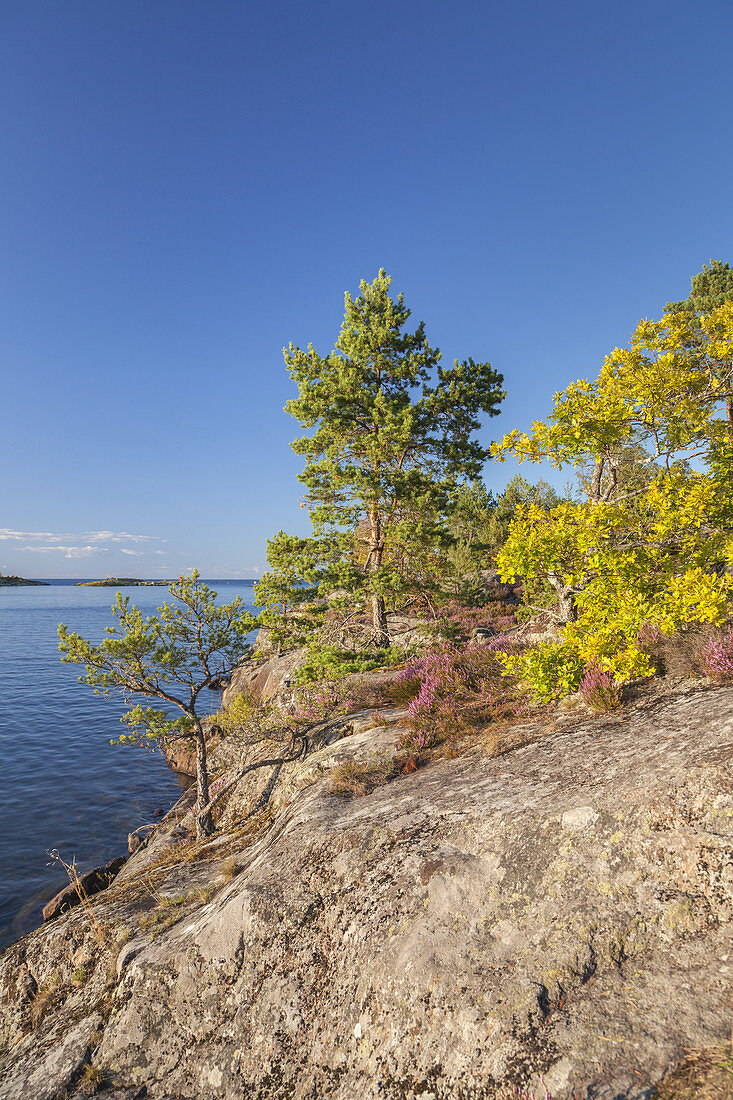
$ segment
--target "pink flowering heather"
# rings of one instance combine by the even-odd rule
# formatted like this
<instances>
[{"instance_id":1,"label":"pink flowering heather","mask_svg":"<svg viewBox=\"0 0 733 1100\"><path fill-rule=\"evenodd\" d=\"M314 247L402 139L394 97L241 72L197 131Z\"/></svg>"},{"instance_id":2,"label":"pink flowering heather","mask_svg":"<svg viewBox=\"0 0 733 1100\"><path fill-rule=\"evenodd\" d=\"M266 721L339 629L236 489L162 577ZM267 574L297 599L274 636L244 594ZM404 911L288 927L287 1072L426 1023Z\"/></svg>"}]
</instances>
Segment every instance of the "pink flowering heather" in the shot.
<instances>
[{"instance_id":1,"label":"pink flowering heather","mask_svg":"<svg viewBox=\"0 0 733 1100\"><path fill-rule=\"evenodd\" d=\"M498 600L481 606L467 606L456 601L452 601L441 608L440 619L449 632L466 636L471 634L476 628L504 630L511 626L516 625L516 618L510 605L502 601Z\"/></svg>"},{"instance_id":2,"label":"pink flowering heather","mask_svg":"<svg viewBox=\"0 0 733 1100\"><path fill-rule=\"evenodd\" d=\"M717 637L712 637L700 651L700 662L706 674L712 679L720 683L724 683L733 680L733 627L729 627Z\"/></svg>"},{"instance_id":3,"label":"pink flowering heather","mask_svg":"<svg viewBox=\"0 0 733 1100\"><path fill-rule=\"evenodd\" d=\"M398 678L399 682L418 682L420 688L408 707L410 730L402 739L398 747L406 751L419 752L428 750L442 741L466 733L469 728L468 717L487 721L506 713L511 707L502 683L502 670L494 649L475 643L460 647L449 642L433 647L409 663Z\"/></svg>"},{"instance_id":4,"label":"pink flowering heather","mask_svg":"<svg viewBox=\"0 0 733 1100\"><path fill-rule=\"evenodd\" d=\"M608 711L618 708L622 702L620 685L616 683L611 673L604 670L597 663L587 667L580 682L578 690L583 701L597 711Z\"/></svg>"},{"instance_id":5,"label":"pink flowering heather","mask_svg":"<svg viewBox=\"0 0 733 1100\"><path fill-rule=\"evenodd\" d=\"M639 645L643 648L647 649L659 643L663 635L659 628L655 624L648 622L644 622L639 630L637 639Z\"/></svg>"},{"instance_id":6,"label":"pink flowering heather","mask_svg":"<svg viewBox=\"0 0 733 1100\"><path fill-rule=\"evenodd\" d=\"M354 707L354 701L348 697L348 692L344 690L344 686L332 681L325 680L302 685L298 689L288 716L296 725L315 725L339 713L346 713Z\"/></svg>"}]
</instances>

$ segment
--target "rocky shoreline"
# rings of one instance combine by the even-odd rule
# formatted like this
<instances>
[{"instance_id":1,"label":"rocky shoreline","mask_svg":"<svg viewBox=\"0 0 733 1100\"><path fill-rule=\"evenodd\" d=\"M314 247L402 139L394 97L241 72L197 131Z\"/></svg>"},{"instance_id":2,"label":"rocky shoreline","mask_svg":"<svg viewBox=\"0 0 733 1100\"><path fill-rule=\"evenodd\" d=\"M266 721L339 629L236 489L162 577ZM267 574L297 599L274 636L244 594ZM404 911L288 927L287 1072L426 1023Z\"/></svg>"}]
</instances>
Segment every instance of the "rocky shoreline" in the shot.
<instances>
[{"instance_id":1,"label":"rocky shoreline","mask_svg":"<svg viewBox=\"0 0 733 1100\"><path fill-rule=\"evenodd\" d=\"M4 1097L49 1100L81 1090L91 1074L106 1098L333 1098L502 1097L515 1088L562 1100L576 1096L645 1099L691 1048L724 1050L731 1027L733 879L733 690L682 680L662 694L648 693L611 718L563 711L469 744L461 756L441 758L359 797L339 793L330 778L345 761L368 763L394 754L406 713L395 707L370 708L313 729L308 757L284 768L265 808L251 816L253 796L266 780L249 779L235 791L216 836L198 844L188 839L187 820L193 796L186 793L104 891L19 940L0 956ZM237 750L223 741L213 753L223 767L234 764Z\"/></svg>"}]
</instances>

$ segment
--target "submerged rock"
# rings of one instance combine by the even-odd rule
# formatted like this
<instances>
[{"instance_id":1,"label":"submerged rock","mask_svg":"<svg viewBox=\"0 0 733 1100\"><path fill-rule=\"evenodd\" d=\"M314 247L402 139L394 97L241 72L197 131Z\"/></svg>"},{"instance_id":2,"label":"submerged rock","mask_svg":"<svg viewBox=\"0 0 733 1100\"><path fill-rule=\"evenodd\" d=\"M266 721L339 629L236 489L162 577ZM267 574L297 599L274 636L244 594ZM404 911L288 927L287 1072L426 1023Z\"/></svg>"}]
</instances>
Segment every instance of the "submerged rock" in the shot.
<instances>
[{"instance_id":1,"label":"submerged rock","mask_svg":"<svg viewBox=\"0 0 733 1100\"><path fill-rule=\"evenodd\" d=\"M98 950L84 995L73 988L73 958L92 941L78 910L23 938L0 958L0 987L7 1051L3 1067L14 1096L31 1095L42 1064L48 1090L68 1087L92 1022L99 1035L92 1059L115 1090L146 1088L149 1099L180 1098L395 1100L499 1097L515 1086L541 1094L541 1077L554 1100L582 1097L641 1100L686 1050L729 1040L733 947L733 688L695 693L557 730L526 729L533 742L504 756L485 756L477 746L465 756L437 761L357 799L335 795L327 773L354 745L354 758L365 763L394 751L402 727L362 721L300 765L279 808L250 833L234 827L153 878L148 849L133 856L103 909L113 938L124 932L110 956ZM43 1016L32 1025L34 1007L53 969L62 976Z\"/></svg>"}]
</instances>

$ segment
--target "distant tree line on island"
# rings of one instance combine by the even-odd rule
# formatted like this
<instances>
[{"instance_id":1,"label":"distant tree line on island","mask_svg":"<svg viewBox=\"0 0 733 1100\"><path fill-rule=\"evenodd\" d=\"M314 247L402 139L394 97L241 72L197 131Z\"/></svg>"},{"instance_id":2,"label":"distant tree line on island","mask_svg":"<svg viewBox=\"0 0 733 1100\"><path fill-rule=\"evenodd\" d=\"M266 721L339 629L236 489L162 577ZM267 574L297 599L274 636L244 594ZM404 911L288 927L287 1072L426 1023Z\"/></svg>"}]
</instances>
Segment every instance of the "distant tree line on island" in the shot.
<instances>
[{"instance_id":1,"label":"distant tree line on island","mask_svg":"<svg viewBox=\"0 0 733 1100\"><path fill-rule=\"evenodd\" d=\"M0 586L38 586L47 585L48 582L37 580L32 580L13 575L4 575L0 574Z\"/></svg>"},{"instance_id":2,"label":"distant tree line on island","mask_svg":"<svg viewBox=\"0 0 733 1100\"><path fill-rule=\"evenodd\" d=\"M109 578L78 582L76 586L93 587L116 587L120 586L124 587L139 586L162 586L166 587L172 582L169 580L157 580L122 577Z\"/></svg>"}]
</instances>

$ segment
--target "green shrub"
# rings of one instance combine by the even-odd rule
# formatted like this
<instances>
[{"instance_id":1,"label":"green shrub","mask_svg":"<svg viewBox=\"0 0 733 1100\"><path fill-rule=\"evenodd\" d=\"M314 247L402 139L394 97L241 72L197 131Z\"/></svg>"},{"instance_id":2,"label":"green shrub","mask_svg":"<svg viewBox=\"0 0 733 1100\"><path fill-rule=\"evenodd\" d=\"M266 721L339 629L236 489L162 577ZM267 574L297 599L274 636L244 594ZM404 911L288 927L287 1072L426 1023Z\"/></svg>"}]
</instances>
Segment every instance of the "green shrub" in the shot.
<instances>
[{"instance_id":1,"label":"green shrub","mask_svg":"<svg viewBox=\"0 0 733 1100\"><path fill-rule=\"evenodd\" d=\"M376 650L361 653L343 649L336 645L314 642L308 648L306 660L295 673L295 680L298 685L314 681L327 680L338 680L348 675L372 671L378 668L398 664L404 660L404 653L394 648Z\"/></svg>"},{"instance_id":2,"label":"green shrub","mask_svg":"<svg viewBox=\"0 0 733 1100\"><path fill-rule=\"evenodd\" d=\"M577 652L564 644L543 644L518 654L508 653L503 659L507 671L514 673L531 688L535 696L541 700L547 700L569 694L577 690L584 671L584 664Z\"/></svg>"}]
</instances>

